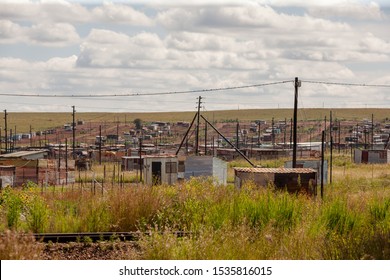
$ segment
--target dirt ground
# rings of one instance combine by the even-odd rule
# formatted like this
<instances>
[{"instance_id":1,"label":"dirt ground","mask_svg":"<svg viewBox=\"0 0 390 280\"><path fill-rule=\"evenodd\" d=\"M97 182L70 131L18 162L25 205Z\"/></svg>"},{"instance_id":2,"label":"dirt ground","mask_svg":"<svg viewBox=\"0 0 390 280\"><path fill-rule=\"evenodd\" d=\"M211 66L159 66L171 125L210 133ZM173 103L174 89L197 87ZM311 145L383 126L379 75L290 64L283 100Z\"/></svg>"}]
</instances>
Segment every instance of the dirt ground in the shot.
<instances>
[{"instance_id":1,"label":"dirt ground","mask_svg":"<svg viewBox=\"0 0 390 280\"><path fill-rule=\"evenodd\" d=\"M136 260L141 258L139 249L134 242L105 242L90 243L78 243L74 242L66 243L52 243L42 244L44 249L40 259L45 260Z\"/></svg>"}]
</instances>

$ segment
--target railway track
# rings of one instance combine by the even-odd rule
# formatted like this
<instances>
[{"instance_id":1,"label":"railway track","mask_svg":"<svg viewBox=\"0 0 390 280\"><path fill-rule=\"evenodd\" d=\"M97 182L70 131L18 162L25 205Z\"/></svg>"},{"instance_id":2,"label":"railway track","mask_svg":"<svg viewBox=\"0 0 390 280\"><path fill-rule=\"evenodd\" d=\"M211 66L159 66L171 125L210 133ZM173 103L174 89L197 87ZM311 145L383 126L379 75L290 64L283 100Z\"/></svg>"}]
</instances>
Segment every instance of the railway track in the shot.
<instances>
[{"instance_id":1,"label":"railway track","mask_svg":"<svg viewBox=\"0 0 390 280\"><path fill-rule=\"evenodd\" d=\"M143 235L150 235L146 232L143 233L139 232L84 232L82 233L37 233L33 235L36 241L45 242L65 243L70 242L84 242L89 241L87 242L93 241L92 242L109 240L132 241L136 241ZM189 233L179 231L174 233L177 237L181 237L188 236Z\"/></svg>"}]
</instances>

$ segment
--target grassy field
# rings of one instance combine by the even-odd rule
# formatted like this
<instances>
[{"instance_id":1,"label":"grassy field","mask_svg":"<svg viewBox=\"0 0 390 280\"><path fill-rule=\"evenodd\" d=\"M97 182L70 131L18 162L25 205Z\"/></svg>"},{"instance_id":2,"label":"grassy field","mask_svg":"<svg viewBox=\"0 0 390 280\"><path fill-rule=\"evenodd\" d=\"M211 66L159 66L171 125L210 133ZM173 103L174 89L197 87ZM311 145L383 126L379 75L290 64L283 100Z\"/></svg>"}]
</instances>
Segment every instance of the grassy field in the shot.
<instances>
[{"instance_id":1,"label":"grassy field","mask_svg":"<svg viewBox=\"0 0 390 280\"><path fill-rule=\"evenodd\" d=\"M350 162L349 155L336 155L332 183L326 186L324 199L273 191L272 186L261 189L249 183L239 191L230 184L226 186L216 186L209 178L199 178L174 186L145 187L133 185L106 184L103 192L95 191L88 185L81 187L50 187L44 190L33 184L22 189L4 189L1 194L0 219L0 231L5 232L0 243L0 259L41 259L43 250L42 246L17 232L77 232L100 231L138 231L151 233L142 237L137 246L138 254L122 255L121 258L161 259L390 259L390 184L389 165L357 165ZM189 237L178 238L172 233L178 230L192 232ZM261 164L271 166L281 163L269 161ZM230 166L246 165L244 162L233 162ZM232 172L228 180L232 182Z\"/></svg>"},{"instance_id":2,"label":"grassy field","mask_svg":"<svg viewBox=\"0 0 390 280\"><path fill-rule=\"evenodd\" d=\"M134 119L139 118L144 122L157 121L175 122L180 121L191 121L196 112L187 112L145 113L80 113L76 112L76 120L82 120L86 122L128 122L132 123ZM72 111L68 113L18 113L8 112L8 127L13 130L16 126L17 132L29 132L30 124L33 131L43 130L62 126L66 123L72 123ZM373 113L375 120L383 122L390 117L390 109L372 108L368 109L302 109L298 111L298 120L322 120L325 116L329 116L331 110L334 118L333 119L357 121L364 119L371 119ZM254 109L250 110L241 110L219 111L202 112L203 115L210 120L221 122L232 121L237 119L240 121L249 121L261 119L270 121L273 117L277 120L291 119L293 115L293 109Z\"/></svg>"}]
</instances>

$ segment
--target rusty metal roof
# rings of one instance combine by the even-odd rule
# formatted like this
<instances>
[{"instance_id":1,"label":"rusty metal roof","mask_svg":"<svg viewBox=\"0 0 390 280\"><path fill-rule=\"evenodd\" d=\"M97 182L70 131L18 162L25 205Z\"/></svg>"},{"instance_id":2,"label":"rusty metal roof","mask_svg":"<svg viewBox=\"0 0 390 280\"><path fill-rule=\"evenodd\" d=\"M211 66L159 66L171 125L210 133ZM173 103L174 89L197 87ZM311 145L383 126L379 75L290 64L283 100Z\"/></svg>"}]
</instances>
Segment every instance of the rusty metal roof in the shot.
<instances>
[{"instance_id":1,"label":"rusty metal roof","mask_svg":"<svg viewBox=\"0 0 390 280\"><path fill-rule=\"evenodd\" d=\"M49 152L46 150L37 150L33 151L20 151L7 154L2 154L1 153L0 158L20 158L24 157Z\"/></svg>"},{"instance_id":2,"label":"rusty metal roof","mask_svg":"<svg viewBox=\"0 0 390 280\"><path fill-rule=\"evenodd\" d=\"M176 155L166 154L160 154L156 155L142 155L142 158L157 158L155 159L162 158L177 158L177 156Z\"/></svg>"},{"instance_id":3,"label":"rusty metal roof","mask_svg":"<svg viewBox=\"0 0 390 280\"><path fill-rule=\"evenodd\" d=\"M291 173L301 174L306 173L316 173L317 171L313 169L309 168L249 168L235 167L234 170L239 172L248 173L284 173L282 174Z\"/></svg>"}]
</instances>

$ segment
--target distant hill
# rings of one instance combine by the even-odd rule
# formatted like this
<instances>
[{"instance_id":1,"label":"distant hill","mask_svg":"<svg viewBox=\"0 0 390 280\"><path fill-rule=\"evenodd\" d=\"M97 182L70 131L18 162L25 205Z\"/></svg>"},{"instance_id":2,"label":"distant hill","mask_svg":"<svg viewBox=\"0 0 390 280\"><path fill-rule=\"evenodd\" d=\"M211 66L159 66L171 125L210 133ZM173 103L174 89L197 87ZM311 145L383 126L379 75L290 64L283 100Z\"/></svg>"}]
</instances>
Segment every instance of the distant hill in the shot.
<instances>
[{"instance_id":1,"label":"distant hill","mask_svg":"<svg viewBox=\"0 0 390 280\"><path fill-rule=\"evenodd\" d=\"M113 123L133 123L134 119L139 118L144 122L159 121L170 122L185 121L190 122L195 114L195 112L134 113L117 113L113 112L109 113L104 112L82 113L75 112L75 120L82 120L86 123L90 122ZM28 132L31 124L32 131L50 129L48 128L62 127L64 124L72 122L72 111L68 113L18 113L8 112L8 129L12 129L15 133L15 127L17 133ZM370 119L374 114L374 120L382 122L390 119L390 109L373 108L365 109L358 108L338 109L322 108L320 109L302 109L298 110L298 120L321 120L326 116L329 121L330 110L334 119L357 121L364 119ZM205 117L211 121L224 122L230 122L238 120L245 122L259 119L269 121L273 118L276 120L290 120L293 116L293 109L249 109L247 110L230 110L201 112ZM0 125L4 131L4 119Z\"/></svg>"}]
</instances>

